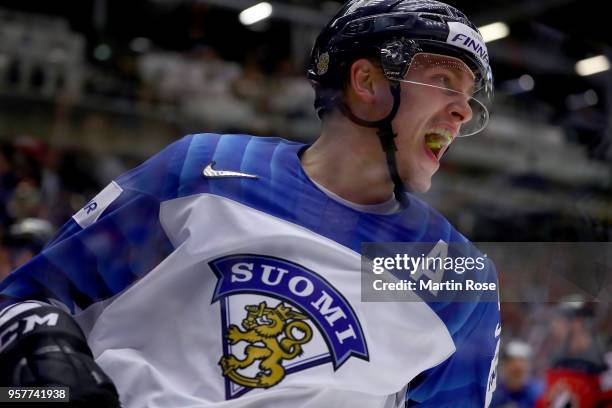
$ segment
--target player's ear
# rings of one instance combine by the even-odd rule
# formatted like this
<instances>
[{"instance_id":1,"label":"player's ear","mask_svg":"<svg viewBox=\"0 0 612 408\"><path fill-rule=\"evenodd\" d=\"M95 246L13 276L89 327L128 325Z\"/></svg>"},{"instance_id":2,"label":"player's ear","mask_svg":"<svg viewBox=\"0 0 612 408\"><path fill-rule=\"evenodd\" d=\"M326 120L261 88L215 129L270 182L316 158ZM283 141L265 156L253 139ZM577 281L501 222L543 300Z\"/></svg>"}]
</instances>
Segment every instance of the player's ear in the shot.
<instances>
[{"instance_id":1,"label":"player's ear","mask_svg":"<svg viewBox=\"0 0 612 408\"><path fill-rule=\"evenodd\" d=\"M368 59L362 58L352 62L349 73L349 88L356 98L363 103L370 104L376 103L382 91L387 91L388 85L384 86L386 80L381 69Z\"/></svg>"}]
</instances>

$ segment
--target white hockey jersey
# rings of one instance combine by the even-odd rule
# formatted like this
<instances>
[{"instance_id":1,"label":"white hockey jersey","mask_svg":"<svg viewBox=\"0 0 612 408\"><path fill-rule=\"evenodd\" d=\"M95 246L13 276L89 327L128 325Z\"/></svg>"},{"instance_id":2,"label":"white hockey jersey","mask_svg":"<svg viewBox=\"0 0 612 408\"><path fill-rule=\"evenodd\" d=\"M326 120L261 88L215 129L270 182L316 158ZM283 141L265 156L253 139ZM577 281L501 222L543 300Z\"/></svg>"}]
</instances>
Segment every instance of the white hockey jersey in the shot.
<instances>
[{"instance_id":1,"label":"white hockey jersey","mask_svg":"<svg viewBox=\"0 0 612 408\"><path fill-rule=\"evenodd\" d=\"M498 346L499 314L497 302L362 302L360 288L361 242L468 242L442 216L411 195L407 209L388 215L361 213L333 200L317 188L303 172L298 156L306 146L278 139L236 135L201 134L185 137L107 186L64 226L42 253L0 283L2 306L32 298L66 305L84 330L97 362L115 382L125 408L349 407L482 407L488 404L495 382L495 353Z\"/></svg>"}]
</instances>

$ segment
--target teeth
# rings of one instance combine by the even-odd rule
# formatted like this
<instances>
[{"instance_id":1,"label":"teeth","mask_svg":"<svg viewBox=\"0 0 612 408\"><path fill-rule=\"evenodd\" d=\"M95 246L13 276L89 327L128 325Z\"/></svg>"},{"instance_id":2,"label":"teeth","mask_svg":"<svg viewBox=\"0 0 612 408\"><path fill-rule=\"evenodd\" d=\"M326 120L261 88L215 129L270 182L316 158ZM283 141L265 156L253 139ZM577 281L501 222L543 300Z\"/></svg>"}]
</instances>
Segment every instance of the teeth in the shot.
<instances>
[{"instance_id":1,"label":"teeth","mask_svg":"<svg viewBox=\"0 0 612 408\"><path fill-rule=\"evenodd\" d=\"M450 144L453 138L452 134L449 130L441 128L432 128L427 131L425 135L425 139L427 147L437 156L444 146Z\"/></svg>"}]
</instances>

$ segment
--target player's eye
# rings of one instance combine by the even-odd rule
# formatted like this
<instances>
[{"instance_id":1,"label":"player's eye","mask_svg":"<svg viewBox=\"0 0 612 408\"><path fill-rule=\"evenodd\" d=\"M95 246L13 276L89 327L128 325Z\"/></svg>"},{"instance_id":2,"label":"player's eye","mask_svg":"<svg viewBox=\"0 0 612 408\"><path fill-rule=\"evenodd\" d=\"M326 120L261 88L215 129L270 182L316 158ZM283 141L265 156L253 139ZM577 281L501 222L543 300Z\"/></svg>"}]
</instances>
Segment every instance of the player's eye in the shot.
<instances>
[{"instance_id":1,"label":"player's eye","mask_svg":"<svg viewBox=\"0 0 612 408\"><path fill-rule=\"evenodd\" d=\"M433 79L435 85L441 86L445 88L452 89L452 79L449 74L439 73L434 75L433 74L432 81Z\"/></svg>"}]
</instances>

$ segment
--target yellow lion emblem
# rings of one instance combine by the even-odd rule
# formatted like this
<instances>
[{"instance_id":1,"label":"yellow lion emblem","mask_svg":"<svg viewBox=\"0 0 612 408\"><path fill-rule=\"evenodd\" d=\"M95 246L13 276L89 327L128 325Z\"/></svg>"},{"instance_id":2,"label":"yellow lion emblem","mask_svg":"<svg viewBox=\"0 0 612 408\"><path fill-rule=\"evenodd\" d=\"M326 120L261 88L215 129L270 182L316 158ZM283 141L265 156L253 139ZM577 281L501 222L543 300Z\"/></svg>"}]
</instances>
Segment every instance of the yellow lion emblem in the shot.
<instances>
[{"instance_id":1,"label":"yellow lion emblem","mask_svg":"<svg viewBox=\"0 0 612 408\"><path fill-rule=\"evenodd\" d=\"M285 370L282 364L283 360L290 360L302 354L302 345L310 341L312 337L312 329L305 321L308 317L280 303L274 308L269 308L264 300L258 306L252 305L245 306L248 315L241 323L244 331L235 325L230 325L226 337L231 345L244 341L250 344L243 350L246 356L242 361L232 354L222 357L219 362L225 376L234 382L245 387L258 388L268 388L280 382L285 376ZM252 365L256 360L260 360L259 371L253 378L240 374L238 370L244 369ZM301 333L299 338L295 338L295 330ZM280 335L284 335L283 339L278 339Z\"/></svg>"}]
</instances>

